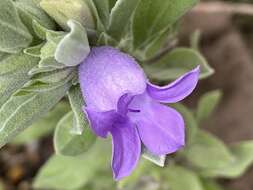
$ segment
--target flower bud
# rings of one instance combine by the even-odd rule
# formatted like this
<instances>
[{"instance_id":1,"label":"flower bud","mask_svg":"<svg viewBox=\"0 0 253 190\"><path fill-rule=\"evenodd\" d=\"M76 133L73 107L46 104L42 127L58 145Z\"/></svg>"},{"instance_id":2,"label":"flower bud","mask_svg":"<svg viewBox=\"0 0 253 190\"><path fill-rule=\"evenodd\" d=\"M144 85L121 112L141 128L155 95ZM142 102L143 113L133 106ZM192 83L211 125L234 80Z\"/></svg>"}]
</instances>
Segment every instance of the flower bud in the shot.
<instances>
[{"instance_id":1,"label":"flower bud","mask_svg":"<svg viewBox=\"0 0 253 190\"><path fill-rule=\"evenodd\" d=\"M95 28L95 21L91 11L88 5L85 0L41 0L40 5L44 11L46 11L63 29L68 30L69 28L67 24L68 20L72 19L78 22L87 28L91 29Z\"/></svg>"}]
</instances>

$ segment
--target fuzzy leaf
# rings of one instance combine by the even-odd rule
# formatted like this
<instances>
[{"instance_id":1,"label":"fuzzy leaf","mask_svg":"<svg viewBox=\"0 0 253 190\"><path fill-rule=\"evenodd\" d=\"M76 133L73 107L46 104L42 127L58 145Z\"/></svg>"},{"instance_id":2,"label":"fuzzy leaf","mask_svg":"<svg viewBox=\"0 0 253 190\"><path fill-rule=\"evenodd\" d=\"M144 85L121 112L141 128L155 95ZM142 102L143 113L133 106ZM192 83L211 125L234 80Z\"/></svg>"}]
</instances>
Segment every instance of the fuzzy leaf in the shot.
<instances>
[{"instance_id":1,"label":"fuzzy leaf","mask_svg":"<svg viewBox=\"0 0 253 190\"><path fill-rule=\"evenodd\" d=\"M71 133L76 134L82 134L83 130L88 127L89 124L85 116L83 110L82 112L82 108L84 105L85 104L81 93L80 87L81 86L77 85L75 86L74 86L69 90L68 95L69 101L71 105L72 110L74 114L74 121L75 119L74 125L71 131Z\"/></svg>"},{"instance_id":2,"label":"fuzzy leaf","mask_svg":"<svg viewBox=\"0 0 253 190\"><path fill-rule=\"evenodd\" d=\"M185 123L186 131L187 135L186 139L187 141L186 146L190 145L193 142L198 131L198 125L196 120L192 111L187 108L187 107L182 104L178 104L180 103L172 105L177 111L181 113L184 119Z\"/></svg>"},{"instance_id":3,"label":"fuzzy leaf","mask_svg":"<svg viewBox=\"0 0 253 190\"><path fill-rule=\"evenodd\" d=\"M81 154L87 151L95 141L95 137L88 128L80 135L70 133L70 131L73 127L74 122L75 118L73 112L70 112L67 114L61 119L56 128L54 138L54 145L56 153L60 155L69 156L76 156Z\"/></svg>"},{"instance_id":4,"label":"fuzzy leaf","mask_svg":"<svg viewBox=\"0 0 253 190\"><path fill-rule=\"evenodd\" d=\"M227 147L218 139L212 135L206 132L199 130L197 134L193 143L186 150L185 148L183 153L187 160L196 167L202 169L211 169L225 167L227 164L235 161L235 157L231 153Z\"/></svg>"},{"instance_id":5,"label":"fuzzy leaf","mask_svg":"<svg viewBox=\"0 0 253 190\"><path fill-rule=\"evenodd\" d=\"M234 160L230 162L229 162L223 167L209 168L211 169L202 170L201 173L203 176L212 177L220 177L231 178L235 178L239 177L244 174L244 173L253 163L253 141L244 141L246 142L241 142L231 146L231 151L234 156Z\"/></svg>"},{"instance_id":6,"label":"fuzzy leaf","mask_svg":"<svg viewBox=\"0 0 253 190\"><path fill-rule=\"evenodd\" d=\"M105 26L109 25L108 24L109 18L110 9L109 11L110 6L109 8L110 4L109 6L109 0L93 0L94 3L97 9L98 14L100 19L104 25Z\"/></svg>"},{"instance_id":7,"label":"fuzzy leaf","mask_svg":"<svg viewBox=\"0 0 253 190\"><path fill-rule=\"evenodd\" d=\"M16 53L29 46L29 45L32 41L32 37L29 32L27 28L25 26L21 21L18 14L16 9L12 1L13 0L1 0L0 3L0 51L11 53Z\"/></svg>"},{"instance_id":8,"label":"fuzzy leaf","mask_svg":"<svg viewBox=\"0 0 253 190\"><path fill-rule=\"evenodd\" d=\"M110 17L108 30L108 34L112 36L115 39L119 41L121 38L129 22L132 15L140 0L117 0L117 1L111 11Z\"/></svg>"},{"instance_id":9,"label":"fuzzy leaf","mask_svg":"<svg viewBox=\"0 0 253 190\"><path fill-rule=\"evenodd\" d=\"M20 17L23 22L29 30L32 35L37 36L33 28L33 21L36 21L47 28L53 30L55 30L56 26L54 22L51 19L42 9L38 7L34 1L35 0L17 0L16 2L15 0L15 5L18 10Z\"/></svg>"},{"instance_id":10,"label":"fuzzy leaf","mask_svg":"<svg viewBox=\"0 0 253 190\"><path fill-rule=\"evenodd\" d=\"M161 167L164 167L165 162L166 158L166 155L162 155L158 156L153 154L150 152L145 148L143 148L142 156L146 159Z\"/></svg>"},{"instance_id":11,"label":"fuzzy leaf","mask_svg":"<svg viewBox=\"0 0 253 190\"><path fill-rule=\"evenodd\" d=\"M95 179L97 172L101 170L106 168L109 164L110 154L110 148L108 148L109 142L99 139L95 143L90 150L81 156L77 157L67 157L58 155L52 156L49 160L40 170L35 180L34 184L34 188L43 189L68 190L75 190L84 186L91 181Z\"/></svg>"},{"instance_id":12,"label":"fuzzy leaf","mask_svg":"<svg viewBox=\"0 0 253 190\"><path fill-rule=\"evenodd\" d=\"M160 81L164 81L173 80L181 76L185 73L200 65L201 70L200 74L200 78L205 78L209 76L214 73L213 69L208 65L205 59L200 53L193 49L185 48L178 48L168 53L159 59L158 61L148 65L148 64L144 65L144 69L146 72L152 79Z\"/></svg>"},{"instance_id":13,"label":"fuzzy leaf","mask_svg":"<svg viewBox=\"0 0 253 190\"><path fill-rule=\"evenodd\" d=\"M25 93L23 96L21 92L18 96L13 96L1 107L0 112L0 147L1 147L11 140L23 130L28 127L43 116L50 110L54 107L53 106L61 100L69 89L70 85L71 84L67 83L66 84L50 91L38 93Z\"/></svg>"},{"instance_id":14,"label":"fuzzy leaf","mask_svg":"<svg viewBox=\"0 0 253 190\"><path fill-rule=\"evenodd\" d=\"M133 37L133 44L136 49L143 45L152 37L159 34L159 32L167 29L171 26L182 16L191 8L196 4L198 0L186 0L182 1L174 0L167 0L169 1L159 0L154 1L152 0L141 0L136 9L135 13L133 17L132 27Z\"/></svg>"},{"instance_id":15,"label":"fuzzy leaf","mask_svg":"<svg viewBox=\"0 0 253 190\"><path fill-rule=\"evenodd\" d=\"M71 20L67 22L69 27L70 27L71 31L70 33L63 37L63 38L57 46L55 53L55 59L59 62L67 66L76 66L79 64L86 58L90 51L89 42L88 40L86 31L84 27L76 21Z\"/></svg>"},{"instance_id":16,"label":"fuzzy leaf","mask_svg":"<svg viewBox=\"0 0 253 190\"><path fill-rule=\"evenodd\" d=\"M213 90L215 91L211 91L203 95L199 101L198 104L197 110L196 117L198 121L199 122L205 119L207 119L217 106L220 100L222 95L221 91L217 90Z\"/></svg>"},{"instance_id":17,"label":"fuzzy leaf","mask_svg":"<svg viewBox=\"0 0 253 190\"><path fill-rule=\"evenodd\" d=\"M25 49L24 48L24 53L28 55L36 57L40 57L41 51L40 53L42 46L43 48L43 44L41 44L31 47L29 47Z\"/></svg>"},{"instance_id":18,"label":"fuzzy leaf","mask_svg":"<svg viewBox=\"0 0 253 190\"><path fill-rule=\"evenodd\" d=\"M168 189L173 190L204 190L204 189L198 176L192 171L182 167L178 166L172 166L174 165L167 167L166 171L163 171L164 175L164 179L165 178L168 185Z\"/></svg>"},{"instance_id":19,"label":"fuzzy leaf","mask_svg":"<svg viewBox=\"0 0 253 190\"><path fill-rule=\"evenodd\" d=\"M30 143L36 140L53 132L53 130L56 126L59 120L68 112L69 112L70 108L68 104L64 102L61 102L58 104L49 112L42 118L26 129L15 138L14 139L11 143L18 144L25 144Z\"/></svg>"},{"instance_id":20,"label":"fuzzy leaf","mask_svg":"<svg viewBox=\"0 0 253 190\"><path fill-rule=\"evenodd\" d=\"M0 62L0 108L10 96L19 89L28 81L30 77L28 74L29 70L33 68L37 64L39 59L25 54L23 53L19 53L21 54L12 55Z\"/></svg>"}]
</instances>

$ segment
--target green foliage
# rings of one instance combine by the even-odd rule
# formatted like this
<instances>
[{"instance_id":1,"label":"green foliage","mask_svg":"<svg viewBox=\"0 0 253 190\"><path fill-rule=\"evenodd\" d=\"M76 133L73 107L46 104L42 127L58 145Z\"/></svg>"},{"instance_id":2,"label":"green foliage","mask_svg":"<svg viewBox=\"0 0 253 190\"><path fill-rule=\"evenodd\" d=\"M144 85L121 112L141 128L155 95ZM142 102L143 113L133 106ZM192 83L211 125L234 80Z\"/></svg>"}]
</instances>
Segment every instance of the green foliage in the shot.
<instances>
[{"instance_id":1,"label":"green foliage","mask_svg":"<svg viewBox=\"0 0 253 190\"><path fill-rule=\"evenodd\" d=\"M234 178L239 177L252 165L253 161L253 141L244 141L246 142L241 142L231 146L230 149L231 152L234 157L234 159L232 162L228 162L227 164L222 167L211 168L211 169L206 170L202 170L201 173L203 176L212 177L217 177Z\"/></svg>"},{"instance_id":2,"label":"green foliage","mask_svg":"<svg viewBox=\"0 0 253 190\"><path fill-rule=\"evenodd\" d=\"M75 20L84 26L88 28L94 28L95 22L91 11L86 1L82 0L59 0L55 1L49 0L43 0L40 2L40 6L65 30L68 30L67 22L72 19Z\"/></svg>"},{"instance_id":3,"label":"green foliage","mask_svg":"<svg viewBox=\"0 0 253 190\"><path fill-rule=\"evenodd\" d=\"M158 60L150 64L143 65L145 71L152 79L160 81L164 81L173 80L179 77L188 71L194 68L199 65L200 65L201 69L200 78L205 78L209 76L214 72L212 68L207 64L206 60L200 53L195 50L187 48L179 48L167 53Z\"/></svg>"},{"instance_id":4,"label":"green foliage","mask_svg":"<svg viewBox=\"0 0 253 190\"><path fill-rule=\"evenodd\" d=\"M186 146L190 145L194 140L198 130L198 124L194 116L194 113L185 106L182 104L176 104L172 106L181 113L183 117L185 122L186 132L186 139L187 141Z\"/></svg>"},{"instance_id":5,"label":"green foliage","mask_svg":"<svg viewBox=\"0 0 253 190\"><path fill-rule=\"evenodd\" d=\"M68 93L69 103L70 101L71 106L74 116L74 120L73 126L71 132L74 134L82 134L83 130L88 130L88 121L83 112L83 107L85 104L85 103L82 96L80 87L81 86L77 85L71 88ZM90 131L86 132L89 133L89 132Z\"/></svg>"},{"instance_id":6,"label":"green foliage","mask_svg":"<svg viewBox=\"0 0 253 190\"><path fill-rule=\"evenodd\" d=\"M165 163L166 155L162 155L158 156L153 154L147 150L147 149L143 147L142 154L143 157L148 160L161 167L164 167Z\"/></svg>"},{"instance_id":7,"label":"green foliage","mask_svg":"<svg viewBox=\"0 0 253 190\"><path fill-rule=\"evenodd\" d=\"M0 147L1 147L11 140L17 135L29 126L35 121L39 119L43 116L57 104L63 97L66 93L69 88L70 84L68 83L51 90L43 92L38 93L34 92L35 93L29 93L21 92L15 96L13 96L1 107L0 112L0 131L1 129L0 138Z\"/></svg>"},{"instance_id":8,"label":"green foliage","mask_svg":"<svg viewBox=\"0 0 253 190\"><path fill-rule=\"evenodd\" d=\"M133 45L135 49L145 46L148 41L152 38L155 37L165 30L172 26L175 22L195 4L197 3L197 0L183 0L185 1L172 0L168 1L160 0L152 1L154 0L141 0L137 7L137 8L134 14L132 26L133 40Z\"/></svg>"},{"instance_id":9,"label":"green foliage","mask_svg":"<svg viewBox=\"0 0 253 190\"><path fill-rule=\"evenodd\" d=\"M0 51L6 52L9 53L15 53L19 52L24 48L29 46L29 45L32 41L32 37L28 30L22 22L12 1L13 0L1 0L0 3Z\"/></svg>"},{"instance_id":10,"label":"green foliage","mask_svg":"<svg viewBox=\"0 0 253 190\"><path fill-rule=\"evenodd\" d=\"M127 26L130 21L131 16L133 13L140 0L117 0L115 5L112 9L111 11L108 29L108 33L115 39L119 41L124 33Z\"/></svg>"},{"instance_id":11,"label":"green foliage","mask_svg":"<svg viewBox=\"0 0 253 190\"><path fill-rule=\"evenodd\" d=\"M228 149L222 142L212 135L206 132L199 130L196 135L195 139L192 143L188 148L184 150L184 153L188 161L193 165L199 168L209 169L215 168L219 168L224 166L228 163L233 162L235 159Z\"/></svg>"},{"instance_id":12,"label":"green foliage","mask_svg":"<svg viewBox=\"0 0 253 190\"><path fill-rule=\"evenodd\" d=\"M185 189L190 190L204 190L199 177L195 173L188 169L178 166L173 166L173 165L166 168L166 171L163 176L165 179L167 183L168 187L168 189L175 190L181 190Z\"/></svg>"},{"instance_id":13,"label":"green foliage","mask_svg":"<svg viewBox=\"0 0 253 190\"><path fill-rule=\"evenodd\" d=\"M207 119L217 106L221 98L222 94L219 90L213 90L215 91L211 91L203 95L199 101L197 109L196 117L198 121L199 122L205 119Z\"/></svg>"},{"instance_id":14,"label":"green foliage","mask_svg":"<svg viewBox=\"0 0 253 190\"><path fill-rule=\"evenodd\" d=\"M33 21L35 21L39 23L47 28L52 29L50 30L55 30L56 28L55 24L47 14L41 9L39 7L34 1L35 0L17 0L16 2L15 0L15 5L19 13L20 17L22 21L29 30L30 33L34 35L32 36L36 36L34 31L33 28Z\"/></svg>"},{"instance_id":15,"label":"green foliage","mask_svg":"<svg viewBox=\"0 0 253 190\"><path fill-rule=\"evenodd\" d=\"M63 102L58 103L54 108L43 117L22 132L16 137L14 139L11 143L18 144L25 144L30 143L42 137L52 133L58 122L70 109L69 105L65 102L61 101Z\"/></svg>"},{"instance_id":16,"label":"green foliage","mask_svg":"<svg viewBox=\"0 0 253 190\"><path fill-rule=\"evenodd\" d=\"M63 37L63 38L59 43L55 51L55 59L59 62L67 66L76 66L78 65L86 58L90 51L89 43L85 29L82 25L72 20L71 20L67 23L71 30L70 33Z\"/></svg>"},{"instance_id":17,"label":"green foliage","mask_svg":"<svg viewBox=\"0 0 253 190\"><path fill-rule=\"evenodd\" d=\"M75 119L73 113L74 112L70 112L67 114L61 119L56 128L54 136L54 145L56 153L57 154L68 156L74 156L79 155L87 151L94 142L95 138L94 134L93 134L87 129L81 134L74 134L70 132L73 128L73 122L75 126ZM88 128L87 123L86 126L81 126Z\"/></svg>"},{"instance_id":18,"label":"green foliage","mask_svg":"<svg viewBox=\"0 0 253 190\"><path fill-rule=\"evenodd\" d=\"M70 157L60 156L56 155L51 157L49 161L41 168L38 175L35 180L34 185L35 188L62 190L75 190L83 187L92 181L96 182L96 177L97 172L102 171L110 168L107 168L109 162L110 156L108 153L110 151L108 146L108 142L102 141L104 140L99 139L94 145L93 147L89 149L86 153L78 157Z\"/></svg>"},{"instance_id":19,"label":"green foliage","mask_svg":"<svg viewBox=\"0 0 253 190\"><path fill-rule=\"evenodd\" d=\"M32 57L24 54L24 53L21 53L17 54L11 55L7 57L0 62L0 107L8 100L10 96L24 85L30 78L31 77L27 74L29 70L33 68L38 62L38 58Z\"/></svg>"}]
</instances>

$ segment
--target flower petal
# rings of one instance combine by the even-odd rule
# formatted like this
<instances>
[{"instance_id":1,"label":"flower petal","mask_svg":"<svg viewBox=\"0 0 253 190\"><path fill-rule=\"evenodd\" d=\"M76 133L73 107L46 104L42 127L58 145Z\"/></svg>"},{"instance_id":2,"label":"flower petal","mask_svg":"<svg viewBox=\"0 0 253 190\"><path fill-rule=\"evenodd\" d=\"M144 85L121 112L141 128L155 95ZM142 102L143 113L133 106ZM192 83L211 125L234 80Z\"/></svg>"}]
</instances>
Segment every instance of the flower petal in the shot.
<instances>
[{"instance_id":1,"label":"flower petal","mask_svg":"<svg viewBox=\"0 0 253 190\"><path fill-rule=\"evenodd\" d=\"M113 124L119 117L119 114L116 113L116 111L112 110L111 111L99 112L92 109L86 108L83 109L83 110L86 114L90 124L91 128L95 134L101 137L106 138L108 133L109 132L111 131Z\"/></svg>"},{"instance_id":2,"label":"flower petal","mask_svg":"<svg viewBox=\"0 0 253 190\"><path fill-rule=\"evenodd\" d=\"M150 152L156 155L162 155L172 153L176 151L182 147L185 143L185 135L184 122L182 116L175 110L171 108L156 102L150 98L147 94L136 96L130 105L130 108L142 110L138 113L128 112L131 121L135 123L137 126L140 137L143 143Z\"/></svg>"},{"instance_id":3,"label":"flower petal","mask_svg":"<svg viewBox=\"0 0 253 190\"><path fill-rule=\"evenodd\" d=\"M140 157L141 151L141 142L136 128L133 124L129 122L124 122L126 123L120 123L113 127L111 131L113 143L113 151L112 166L114 177L115 180L119 180L124 177L129 176L136 166Z\"/></svg>"},{"instance_id":4,"label":"flower petal","mask_svg":"<svg viewBox=\"0 0 253 190\"><path fill-rule=\"evenodd\" d=\"M117 109L117 103L119 99L123 94L127 93L136 94L140 94L144 92L146 88L146 77L143 71L133 58L126 54L121 52L114 48L107 46L93 48L87 58L80 64L79 69L79 79L83 96L87 105L92 108L102 111L106 111L110 110Z\"/></svg>"},{"instance_id":5,"label":"flower petal","mask_svg":"<svg viewBox=\"0 0 253 190\"><path fill-rule=\"evenodd\" d=\"M187 73L179 78L175 81L166 86L162 87L157 86L150 83L148 83L147 87L147 91L150 96L151 97L156 100L161 102L168 103L174 103L180 101L192 93L197 84L199 75L199 67L198 67L193 70Z\"/></svg>"}]
</instances>

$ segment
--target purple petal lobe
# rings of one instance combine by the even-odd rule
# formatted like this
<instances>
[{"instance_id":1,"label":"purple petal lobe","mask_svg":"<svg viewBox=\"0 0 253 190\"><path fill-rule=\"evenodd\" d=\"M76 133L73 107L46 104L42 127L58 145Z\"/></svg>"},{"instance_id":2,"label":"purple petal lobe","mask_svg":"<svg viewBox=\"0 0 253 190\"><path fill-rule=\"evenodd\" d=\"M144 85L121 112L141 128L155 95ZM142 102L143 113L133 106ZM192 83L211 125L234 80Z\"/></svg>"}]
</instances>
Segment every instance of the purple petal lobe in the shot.
<instances>
[{"instance_id":1,"label":"purple petal lobe","mask_svg":"<svg viewBox=\"0 0 253 190\"><path fill-rule=\"evenodd\" d=\"M119 115L116 111L112 110L111 111L99 112L92 109L86 108L85 108L82 110L86 113L87 117L89 120L91 128L95 134L99 136L104 138L107 137L108 132L110 132L112 128L113 124L117 119L118 121Z\"/></svg>"},{"instance_id":2,"label":"purple petal lobe","mask_svg":"<svg viewBox=\"0 0 253 190\"><path fill-rule=\"evenodd\" d=\"M134 109L138 109L142 110L138 113L128 112L131 121L135 123L137 126L140 137L143 143L149 151L156 155L162 155L172 153L176 151L182 147L185 143L185 135L184 122L182 116L175 110L171 108L156 102L147 95L143 94L135 97L133 101L131 102L130 107Z\"/></svg>"},{"instance_id":3,"label":"purple petal lobe","mask_svg":"<svg viewBox=\"0 0 253 190\"><path fill-rule=\"evenodd\" d=\"M145 75L143 71L133 58L126 54L121 52L114 48L107 46L93 48L87 58L80 64L79 69L79 79L81 87L82 93L86 102L87 106L91 108L102 111L106 111L110 110L117 109L117 103L119 99L123 94L127 93L136 94L140 94L144 92L146 88L146 79Z\"/></svg>"},{"instance_id":4,"label":"purple petal lobe","mask_svg":"<svg viewBox=\"0 0 253 190\"><path fill-rule=\"evenodd\" d=\"M180 101L192 93L197 84L199 75L199 67L198 67L193 70L187 73L179 78L175 81L166 86L162 87L157 86L150 83L148 83L147 87L147 91L149 95L149 96L158 101L166 103L174 103Z\"/></svg>"},{"instance_id":5,"label":"purple petal lobe","mask_svg":"<svg viewBox=\"0 0 253 190\"><path fill-rule=\"evenodd\" d=\"M136 166L140 157L141 151L141 142L136 128L133 124L129 122L124 122L126 123L117 124L113 127L111 131L113 143L113 151L112 166L114 177L115 180L119 180L124 177L129 176Z\"/></svg>"}]
</instances>

